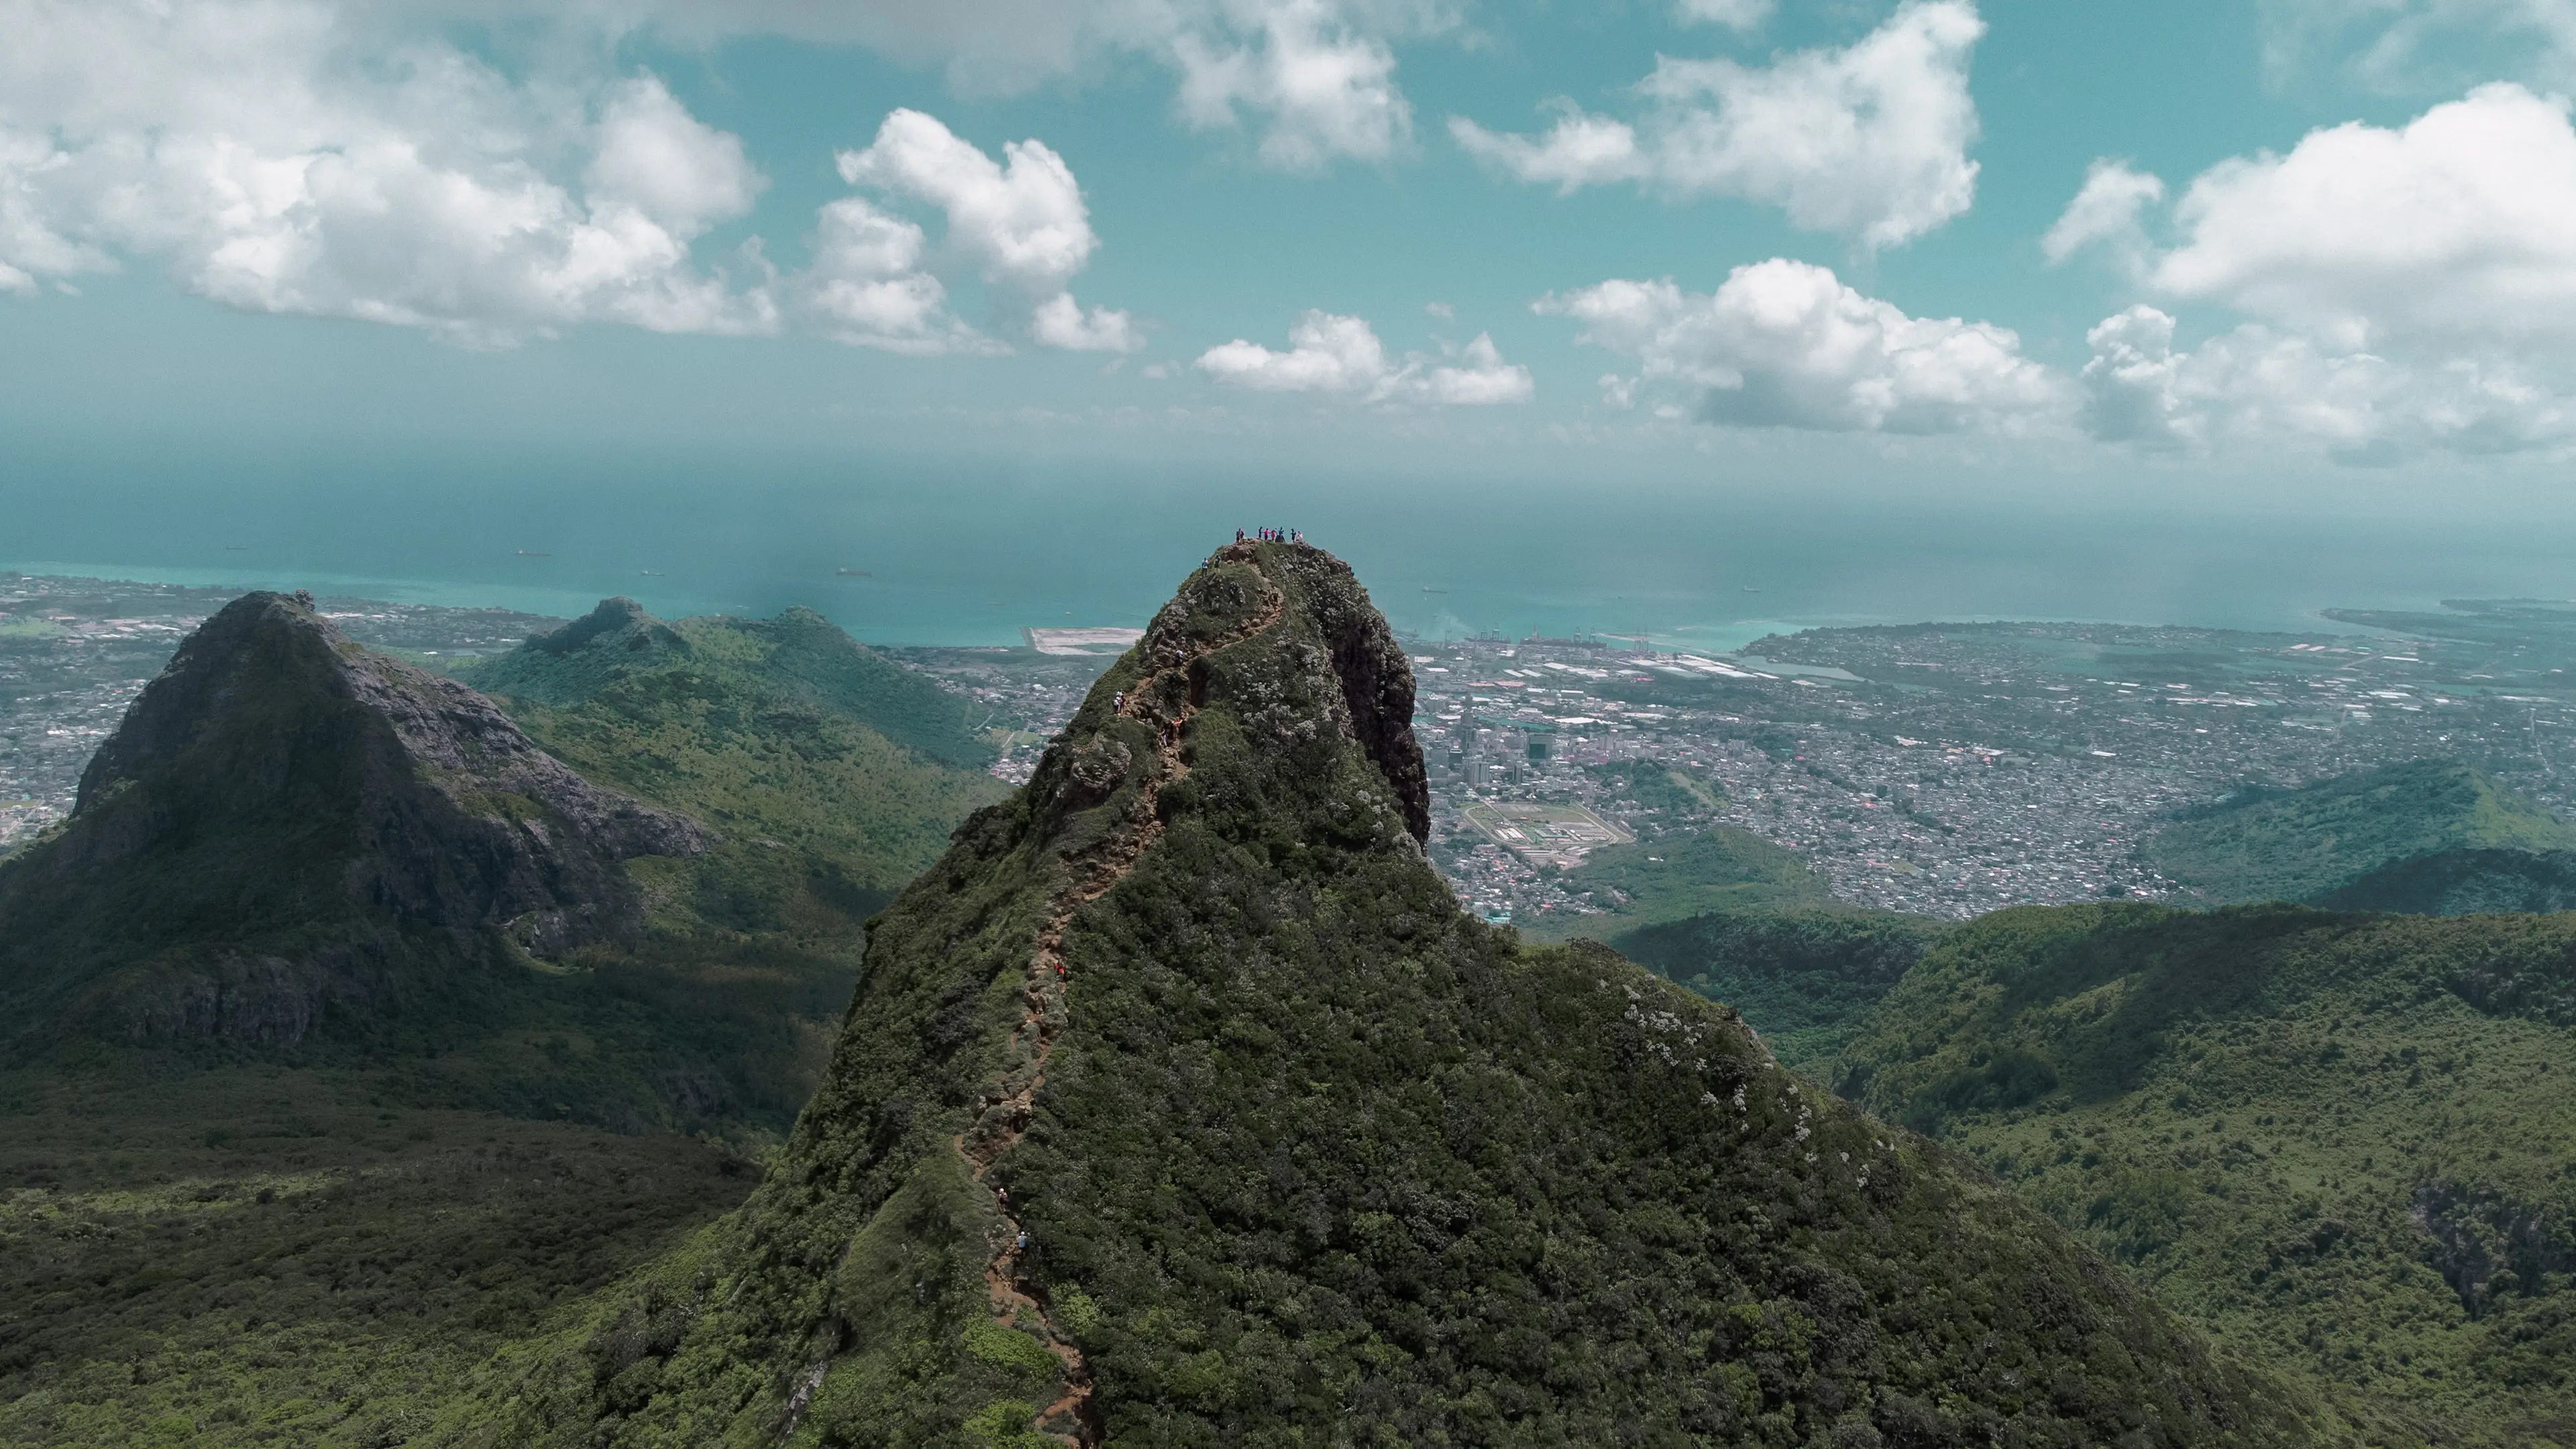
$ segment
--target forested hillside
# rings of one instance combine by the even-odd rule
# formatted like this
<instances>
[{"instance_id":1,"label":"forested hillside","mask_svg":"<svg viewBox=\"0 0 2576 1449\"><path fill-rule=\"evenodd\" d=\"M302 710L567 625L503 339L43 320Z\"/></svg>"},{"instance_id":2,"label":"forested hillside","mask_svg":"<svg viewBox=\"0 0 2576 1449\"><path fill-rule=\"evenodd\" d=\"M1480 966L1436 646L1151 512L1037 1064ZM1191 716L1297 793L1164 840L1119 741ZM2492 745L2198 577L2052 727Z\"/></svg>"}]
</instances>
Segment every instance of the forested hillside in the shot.
<instances>
[{"instance_id":1,"label":"forested hillside","mask_svg":"<svg viewBox=\"0 0 2576 1449\"><path fill-rule=\"evenodd\" d=\"M2317 902L2354 888L2381 869L2442 852L2492 850L2543 852L2576 848L2576 829L2496 784L2484 771L2458 760L2426 759L2343 775L2287 791L2250 790L2165 827L2146 841L2142 852L2151 866L2180 885L2192 903ZM2358 905L2373 893L2363 884Z\"/></svg>"},{"instance_id":2,"label":"forested hillside","mask_svg":"<svg viewBox=\"0 0 2576 1449\"><path fill-rule=\"evenodd\" d=\"M1796 1066L1833 1055L1859 1030L1879 1002L1953 923L1928 918L1836 905L1717 912L1630 930L1609 943L1639 965L1739 1011L1781 1061Z\"/></svg>"},{"instance_id":3,"label":"forested hillside","mask_svg":"<svg viewBox=\"0 0 2576 1449\"><path fill-rule=\"evenodd\" d=\"M2128 1271L2163 1302L2238 1351L2366 1396L2424 1428L2476 1443L2564 1442L2576 1415L2576 1186L2567 1149L2576 1120L2576 916L2353 917L2282 906L2193 913L2130 905L2014 909L1962 926L1931 949L1834 1067L1843 1091L1967 1155Z\"/></svg>"}]
</instances>

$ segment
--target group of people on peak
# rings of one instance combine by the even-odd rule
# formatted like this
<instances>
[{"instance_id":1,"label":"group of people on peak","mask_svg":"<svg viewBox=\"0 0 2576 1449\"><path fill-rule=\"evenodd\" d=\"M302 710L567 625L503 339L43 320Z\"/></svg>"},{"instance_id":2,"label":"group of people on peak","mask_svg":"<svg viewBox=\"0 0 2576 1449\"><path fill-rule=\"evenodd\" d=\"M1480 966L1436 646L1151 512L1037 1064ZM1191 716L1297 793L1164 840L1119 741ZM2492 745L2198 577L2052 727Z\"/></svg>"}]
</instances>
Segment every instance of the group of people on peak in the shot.
<instances>
[{"instance_id":1,"label":"group of people on peak","mask_svg":"<svg viewBox=\"0 0 2576 1449\"><path fill-rule=\"evenodd\" d=\"M1265 528L1254 529L1249 535L1244 529L1236 529L1236 540L1238 544L1247 541L1277 543L1281 542L1300 544L1304 542L1301 531L1293 529Z\"/></svg>"}]
</instances>

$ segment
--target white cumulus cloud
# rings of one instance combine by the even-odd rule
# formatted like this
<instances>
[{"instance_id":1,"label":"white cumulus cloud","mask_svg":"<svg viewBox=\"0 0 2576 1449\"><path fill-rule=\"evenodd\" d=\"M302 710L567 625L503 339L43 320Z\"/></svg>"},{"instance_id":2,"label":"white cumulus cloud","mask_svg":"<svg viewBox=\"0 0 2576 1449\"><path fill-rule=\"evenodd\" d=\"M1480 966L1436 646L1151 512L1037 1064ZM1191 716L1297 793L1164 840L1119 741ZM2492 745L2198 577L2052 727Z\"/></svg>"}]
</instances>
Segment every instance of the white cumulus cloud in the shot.
<instances>
[{"instance_id":1,"label":"white cumulus cloud","mask_svg":"<svg viewBox=\"0 0 2576 1449\"><path fill-rule=\"evenodd\" d=\"M1098 307L1082 308L1068 292L1060 292L1038 304L1030 316L1030 336L1041 345L1064 350L1126 352L1142 349L1146 341L1128 312Z\"/></svg>"},{"instance_id":2,"label":"white cumulus cloud","mask_svg":"<svg viewBox=\"0 0 2576 1449\"><path fill-rule=\"evenodd\" d=\"M1636 374L1604 380L1614 403L1647 403L1666 415L1730 425L1911 433L2022 432L2054 425L2072 401L2066 379L2023 355L2014 332L1988 323L1914 317L1842 284L1830 269L1784 258L1738 267L1712 295L1686 292L1671 281L1615 280L1540 300L1534 310L1582 322L1581 340L1636 360Z\"/></svg>"},{"instance_id":3,"label":"white cumulus cloud","mask_svg":"<svg viewBox=\"0 0 2576 1449\"><path fill-rule=\"evenodd\" d=\"M2322 72L2375 92L2408 95L2444 94L2492 79L2520 80L2549 91L2576 85L2576 7L2565 0L2261 0L2259 6L2264 67L2275 83L2296 84Z\"/></svg>"},{"instance_id":4,"label":"white cumulus cloud","mask_svg":"<svg viewBox=\"0 0 2576 1449\"><path fill-rule=\"evenodd\" d=\"M2431 110L2399 130L2352 123L2309 133L2287 156L2264 155L2221 162L2193 181L2175 208L2179 243L2154 261L2151 284L2175 298L2212 301L2352 348L2405 338L2576 339L2576 138L2563 100L2543 98L2512 84L2495 84Z\"/></svg>"},{"instance_id":5,"label":"white cumulus cloud","mask_svg":"<svg viewBox=\"0 0 2576 1449\"><path fill-rule=\"evenodd\" d=\"M1554 125L1540 137L1496 133L1462 116L1450 119L1451 134L1469 152L1512 177L1569 191L1587 185L1634 182L1674 196L1726 195L1778 206L1801 228L1845 235L1873 248L1904 243L1967 211L1973 201L1978 166L1966 156L1980 129L1968 82L1969 59L1985 25L1966 0L1910 0L1875 31L1848 47L1792 53L1758 69L1729 61L1664 58L1638 89L1647 107L1635 123L1567 107Z\"/></svg>"},{"instance_id":6,"label":"white cumulus cloud","mask_svg":"<svg viewBox=\"0 0 2576 1449\"><path fill-rule=\"evenodd\" d=\"M946 286L923 266L928 243L923 228L908 219L887 213L863 197L847 197L821 207L809 267L798 282L810 316L835 340L902 353L998 352L1002 348L949 313Z\"/></svg>"},{"instance_id":7,"label":"white cumulus cloud","mask_svg":"<svg viewBox=\"0 0 2576 1449\"><path fill-rule=\"evenodd\" d=\"M1079 307L1065 284L1086 266L1099 244L1076 178L1062 157L1035 139L1006 143L999 163L926 113L901 108L888 115L869 147L838 153L837 166L844 181L891 197L936 206L946 218L943 248L1021 313L1026 334L1039 345L1076 350L1127 351L1143 344L1127 313ZM905 275L930 275L917 229L904 260ZM971 333L942 316L921 325L962 343ZM863 335L851 339L910 348L909 333L896 333L881 342ZM822 245L818 242L817 273L823 270Z\"/></svg>"},{"instance_id":8,"label":"white cumulus cloud","mask_svg":"<svg viewBox=\"0 0 2576 1449\"><path fill-rule=\"evenodd\" d=\"M2501 453L2562 444L2576 437L2576 408L2508 363L2458 358L2417 366L2366 352L2335 353L2307 338L2277 334L2259 324L2245 324L2188 349L2176 350L2174 318L2141 304L2105 320L2087 334L2094 355L2082 371L2085 424L2099 438L2158 448L2204 449L2232 441L2316 443L2343 462L2386 463L2429 448L2468 453Z\"/></svg>"},{"instance_id":9,"label":"white cumulus cloud","mask_svg":"<svg viewBox=\"0 0 2576 1449\"><path fill-rule=\"evenodd\" d=\"M670 331L764 332L778 323L766 296L696 262L691 245L715 225L742 215L764 183L735 139L697 122L650 74L563 84L513 80L433 37L359 34L331 7L299 0L94 1L6 0L0 7L0 287L24 288L142 259L160 264L197 292L243 309L351 318L421 327L459 340L498 344L599 320Z\"/></svg>"},{"instance_id":10,"label":"white cumulus cloud","mask_svg":"<svg viewBox=\"0 0 2576 1449\"><path fill-rule=\"evenodd\" d=\"M2132 268L2141 264L2149 246L2141 221L2142 209L2163 199L2166 190L2161 179L2130 167L2127 163L2104 158L2092 163L2082 189L2042 239L2043 252L2051 263L2060 263L2086 247L2101 246Z\"/></svg>"},{"instance_id":11,"label":"white cumulus cloud","mask_svg":"<svg viewBox=\"0 0 2576 1449\"><path fill-rule=\"evenodd\" d=\"M411 325L460 342L498 346L601 321L675 332L764 334L799 328L909 352L1009 350L950 313L959 279L979 281L1012 335L1049 347L1126 352L1142 344L1129 314L1076 303L1067 285L1099 248L1080 189L1064 159L1035 139L1009 144L997 162L919 111L895 111L869 146L839 156L843 177L866 193L827 204L816 217L810 267L782 278L753 239L733 255L700 256L709 233L748 214L767 183L738 138L699 121L656 75L606 73L580 44L511 75L441 37L438 7L285 0L0 0L0 292L25 292L138 262L163 267L197 293L242 309ZM935 208L947 223L935 242L904 207ZM614 27L604 5L562 23Z\"/></svg>"},{"instance_id":12,"label":"white cumulus cloud","mask_svg":"<svg viewBox=\"0 0 2576 1449\"><path fill-rule=\"evenodd\" d=\"M1086 265L1097 244L1076 179L1060 156L1036 140L1005 143L1000 164L926 113L900 108L887 116L871 146L839 153L836 160L842 179L937 205L946 213L950 244L975 261L987 280L1034 293L1051 293Z\"/></svg>"},{"instance_id":13,"label":"white cumulus cloud","mask_svg":"<svg viewBox=\"0 0 2576 1449\"><path fill-rule=\"evenodd\" d=\"M1216 381L1255 391L1341 394L1369 402L1423 402L1451 405L1490 405L1528 402L1535 390L1527 367L1506 363L1488 334L1481 334L1444 360L1411 353L1401 360L1392 358L1366 319L1309 309L1290 330L1288 350L1279 351L1240 338L1211 348L1197 359L1196 366Z\"/></svg>"},{"instance_id":14,"label":"white cumulus cloud","mask_svg":"<svg viewBox=\"0 0 2576 1449\"><path fill-rule=\"evenodd\" d=\"M2093 329L2085 416L2096 435L2157 447L2204 447L2260 437L2319 443L2350 461L2423 451L2492 452L2567 446L2576 378L2566 347L2576 340L2576 134L2563 101L2500 82L2431 108L2402 128L2350 123L2312 131L2288 152L2224 160L2193 179L2160 222L2169 244L2151 241L2146 214L2162 198L2162 183L2117 163L2102 161L2042 245L2053 260L2099 245L2149 298ZM2215 308L2232 319L2195 347L2177 347L2174 309Z\"/></svg>"},{"instance_id":15,"label":"white cumulus cloud","mask_svg":"<svg viewBox=\"0 0 2576 1449\"><path fill-rule=\"evenodd\" d=\"M1770 16L1774 8L1773 0L1675 0L1675 18L1682 24L1714 24L1740 31L1751 31L1759 28Z\"/></svg>"},{"instance_id":16,"label":"white cumulus cloud","mask_svg":"<svg viewBox=\"0 0 2576 1449\"><path fill-rule=\"evenodd\" d=\"M1394 44L1458 29L1461 0L943 0L939 3L838 3L823 0L586 0L591 13L619 24L652 26L683 40L759 34L864 46L905 63L943 67L952 89L968 94L1019 93L1049 82L1090 80L1113 72L1126 57L1143 57L1173 73L1180 117L1198 127L1248 126L1259 133L1258 156L1279 168L1311 171L1338 159L1382 160L1403 150L1411 136L1411 109L1395 79ZM503 0L416 0L425 9L506 14Z\"/></svg>"},{"instance_id":17,"label":"white cumulus cloud","mask_svg":"<svg viewBox=\"0 0 2576 1449\"><path fill-rule=\"evenodd\" d=\"M1175 38L1172 51L1181 71L1180 108L1185 118L1198 127L1232 126L1246 110L1266 117L1269 125L1259 147L1263 159L1285 170L1313 171L1338 158L1385 160L1410 142L1412 109L1392 80L1397 63L1385 40L1354 30L1323 0L1285 0L1257 7L1243 34L1185 33Z\"/></svg>"},{"instance_id":18,"label":"white cumulus cloud","mask_svg":"<svg viewBox=\"0 0 2576 1449\"><path fill-rule=\"evenodd\" d=\"M713 130L695 120L658 79L648 77L624 83L612 92L598 124L596 149L585 172L585 193L593 205L625 204L677 234L696 235L717 222L747 213L765 182L749 162L739 137Z\"/></svg>"}]
</instances>

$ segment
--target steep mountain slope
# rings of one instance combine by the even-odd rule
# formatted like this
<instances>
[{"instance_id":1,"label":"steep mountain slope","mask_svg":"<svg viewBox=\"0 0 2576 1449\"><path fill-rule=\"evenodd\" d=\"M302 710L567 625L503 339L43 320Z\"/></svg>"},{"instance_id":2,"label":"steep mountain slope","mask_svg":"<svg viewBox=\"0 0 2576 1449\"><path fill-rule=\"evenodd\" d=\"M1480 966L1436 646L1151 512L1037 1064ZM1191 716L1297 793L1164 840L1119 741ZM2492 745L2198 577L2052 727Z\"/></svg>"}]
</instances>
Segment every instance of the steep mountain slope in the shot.
<instances>
[{"instance_id":1,"label":"steep mountain slope","mask_svg":"<svg viewBox=\"0 0 2576 1449\"><path fill-rule=\"evenodd\" d=\"M537 747L489 701L467 689L353 645L308 608L277 594L251 594L226 607L186 642L89 765L74 814L54 836L0 864L0 1014L50 1035L73 1022L123 1038L204 1038L292 1046L329 1011L369 1017L405 998L437 993L461 964L509 960L515 945L547 956L637 933L644 903L619 863L641 855L698 855L712 838L698 822L598 789Z\"/></svg>"},{"instance_id":2,"label":"steep mountain slope","mask_svg":"<svg viewBox=\"0 0 2576 1449\"><path fill-rule=\"evenodd\" d=\"M1907 976L1840 1063L1843 1089L1975 1157L2222 1341L2378 1400L2474 1443L2576 1443L2576 1182L2566 1158L2576 1102L2576 917L2359 918L2277 906L2192 914L2136 904L2005 910L1956 929Z\"/></svg>"},{"instance_id":3,"label":"steep mountain slope","mask_svg":"<svg viewBox=\"0 0 2576 1449\"><path fill-rule=\"evenodd\" d=\"M1631 930L1610 940L1612 947L1645 968L1739 1011L1781 1061L1794 1067L1832 1055L1860 1030L1877 1004L1953 923L1844 905L1715 912Z\"/></svg>"},{"instance_id":4,"label":"steep mountain slope","mask_svg":"<svg viewBox=\"0 0 2576 1449\"><path fill-rule=\"evenodd\" d=\"M2341 776L2289 791L2254 791L2161 829L2142 848L2148 864L2181 885L2191 900L2215 904L2321 900L2394 863L2453 850L2553 851L2576 848L2576 830L2523 798L2501 789L2480 769L2457 760L2420 760Z\"/></svg>"},{"instance_id":5,"label":"steep mountain slope","mask_svg":"<svg viewBox=\"0 0 2576 1449\"><path fill-rule=\"evenodd\" d=\"M840 934L882 906L902 884L936 858L959 821L1006 790L981 771L996 753L967 729L965 700L865 649L819 615L795 608L770 621L712 617L664 623L625 599L611 599L584 618L466 671L465 678L499 696L536 740L593 778L688 812L722 832L724 840L696 862L651 874L657 921L681 930L788 931L811 937Z\"/></svg>"},{"instance_id":6,"label":"steep mountain slope","mask_svg":"<svg viewBox=\"0 0 2576 1449\"><path fill-rule=\"evenodd\" d=\"M2290 1443L2317 1433L2316 1406L2219 1360L2041 1219L1777 1067L1736 1017L1591 945L1531 949L1464 916L1419 849L1427 814L1407 663L1346 568L1305 546L1237 545L1212 557L1097 687L1023 793L969 821L949 853L880 917L830 1075L753 1202L572 1326L518 1348L444 1417L436 1443L562 1445L1388 1443Z\"/></svg>"}]
</instances>

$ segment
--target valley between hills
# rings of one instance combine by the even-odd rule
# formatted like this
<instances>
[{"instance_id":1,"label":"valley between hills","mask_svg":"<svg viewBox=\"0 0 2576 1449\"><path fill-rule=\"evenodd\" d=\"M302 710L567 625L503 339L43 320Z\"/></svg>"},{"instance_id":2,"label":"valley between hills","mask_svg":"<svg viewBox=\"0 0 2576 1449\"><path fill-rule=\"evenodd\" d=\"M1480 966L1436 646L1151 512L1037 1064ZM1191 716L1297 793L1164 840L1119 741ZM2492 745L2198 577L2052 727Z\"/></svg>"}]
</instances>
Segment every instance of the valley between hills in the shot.
<instances>
[{"instance_id":1,"label":"valley between hills","mask_svg":"<svg viewBox=\"0 0 2576 1449\"><path fill-rule=\"evenodd\" d=\"M169 593L14 580L8 717L26 790L0 877L0 1442L49 1445L2252 1444L2576 1444L2576 846L2553 765L2563 619L2533 605L2347 621L2410 644L2002 626L1799 634L1723 660L1583 642L1398 640L1339 561L1301 544L1243 544L1212 555L1122 656L868 650L817 614L663 620L619 599L574 622ZM1494 824L1553 812L1602 832L1512 842Z\"/></svg>"}]
</instances>

